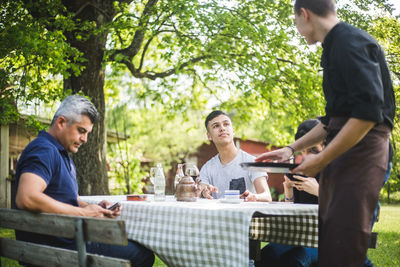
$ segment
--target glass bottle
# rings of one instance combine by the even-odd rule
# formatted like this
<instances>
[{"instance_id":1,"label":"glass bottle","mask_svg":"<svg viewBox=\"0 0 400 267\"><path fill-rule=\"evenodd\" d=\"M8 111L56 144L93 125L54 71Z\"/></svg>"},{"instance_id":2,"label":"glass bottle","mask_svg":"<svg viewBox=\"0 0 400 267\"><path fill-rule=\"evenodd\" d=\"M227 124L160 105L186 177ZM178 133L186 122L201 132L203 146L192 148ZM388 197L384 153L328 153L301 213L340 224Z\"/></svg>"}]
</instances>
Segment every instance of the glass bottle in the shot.
<instances>
[{"instance_id":1,"label":"glass bottle","mask_svg":"<svg viewBox=\"0 0 400 267\"><path fill-rule=\"evenodd\" d=\"M157 201L165 201L165 188L166 184L165 179L163 168L161 163L157 163L157 168L155 172L154 181L154 200Z\"/></svg>"},{"instance_id":2,"label":"glass bottle","mask_svg":"<svg viewBox=\"0 0 400 267\"><path fill-rule=\"evenodd\" d=\"M178 164L177 167L177 169L174 182L174 187L176 191L176 187L179 183L180 179L184 177L183 168L183 164Z\"/></svg>"}]
</instances>

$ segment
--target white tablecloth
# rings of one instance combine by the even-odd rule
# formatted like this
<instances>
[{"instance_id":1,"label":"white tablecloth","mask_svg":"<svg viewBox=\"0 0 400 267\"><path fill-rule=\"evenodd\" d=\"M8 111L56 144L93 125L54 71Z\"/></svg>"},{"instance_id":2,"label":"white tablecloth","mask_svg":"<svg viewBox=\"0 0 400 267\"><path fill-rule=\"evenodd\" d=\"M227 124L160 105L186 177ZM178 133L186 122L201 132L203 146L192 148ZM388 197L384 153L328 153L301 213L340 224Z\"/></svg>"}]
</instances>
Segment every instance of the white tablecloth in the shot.
<instances>
[{"instance_id":1,"label":"white tablecloth","mask_svg":"<svg viewBox=\"0 0 400 267\"><path fill-rule=\"evenodd\" d=\"M311 217L315 223L318 213L317 205L305 205L300 204L249 202L237 204L225 204L218 201L201 199L196 202L177 202L171 197L167 197L167 201L163 202L145 201L126 201L126 196L84 196L82 200L92 203L97 203L104 199L113 202L120 201L123 207L120 219L125 220L128 238L138 242L152 250L169 266L184 266L188 267L203 266L248 266L249 260L249 232L253 214L257 212L273 217L305 216L306 220ZM297 230L300 235L303 229L294 226ZM315 239L315 236L310 238Z\"/></svg>"}]
</instances>

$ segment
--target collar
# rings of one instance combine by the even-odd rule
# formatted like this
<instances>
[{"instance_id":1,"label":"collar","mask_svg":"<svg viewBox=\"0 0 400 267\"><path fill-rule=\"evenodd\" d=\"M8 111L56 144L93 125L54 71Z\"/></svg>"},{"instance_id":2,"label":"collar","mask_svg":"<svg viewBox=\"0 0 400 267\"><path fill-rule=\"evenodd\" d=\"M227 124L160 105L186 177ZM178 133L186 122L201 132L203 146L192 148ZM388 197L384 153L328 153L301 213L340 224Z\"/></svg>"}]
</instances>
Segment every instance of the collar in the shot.
<instances>
[{"instance_id":1,"label":"collar","mask_svg":"<svg viewBox=\"0 0 400 267\"><path fill-rule=\"evenodd\" d=\"M346 24L343 22L339 22L329 31L325 37L323 42L322 45L323 48L327 48L332 43L335 33L340 30L340 28Z\"/></svg>"},{"instance_id":2,"label":"collar","mask_svg":"<svg viewBox=\"0 0 400 267\"><path fill-rule=\"evenodd\" d=\"M68 154L68 153L64 147L51 135L48 132L44 131L39 131L38 137L41 137L47 140L55 146L59 151L63 153Z\"/></svg>"}]
</instances>

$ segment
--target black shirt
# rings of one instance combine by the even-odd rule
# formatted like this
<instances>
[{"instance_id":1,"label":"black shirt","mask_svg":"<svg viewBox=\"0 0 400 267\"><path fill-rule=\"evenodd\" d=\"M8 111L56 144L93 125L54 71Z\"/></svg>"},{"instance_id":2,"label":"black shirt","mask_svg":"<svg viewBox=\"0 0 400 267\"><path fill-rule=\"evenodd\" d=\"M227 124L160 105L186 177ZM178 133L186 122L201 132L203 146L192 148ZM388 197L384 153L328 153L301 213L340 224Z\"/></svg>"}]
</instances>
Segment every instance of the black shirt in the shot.
<instances>
[{"instance_id":1,"label":"black shirt","mask_svg":"<svg viewBox=\"0 0 400 267\"><path fill-rule=\"evenodd\" d=\"M393 129L393 120L395 112L395 102L392 82L384 54L380 46L375 39L363 31L345 23L340 22L327 34L324 40L321 61L321 65L323 68L323 88L327 104L325 108L326 114L321 120L326 126L329 122L329 118L334 116L355 118L373 121L379 123L384 123Z\"/></svg>"},{"instance_id":2,"label":"black shirt","mask_svg":"<svg viewBox=\"0 0 400 267\"><path fill-rule=\"evenodd\" d=\"M294 203L311 204L318 204L318 197L314 195L308 193L304 191L300 191L295 188L293 188ZM319 173L315 178L319 184Z\"/></svg>"}]
</instances>

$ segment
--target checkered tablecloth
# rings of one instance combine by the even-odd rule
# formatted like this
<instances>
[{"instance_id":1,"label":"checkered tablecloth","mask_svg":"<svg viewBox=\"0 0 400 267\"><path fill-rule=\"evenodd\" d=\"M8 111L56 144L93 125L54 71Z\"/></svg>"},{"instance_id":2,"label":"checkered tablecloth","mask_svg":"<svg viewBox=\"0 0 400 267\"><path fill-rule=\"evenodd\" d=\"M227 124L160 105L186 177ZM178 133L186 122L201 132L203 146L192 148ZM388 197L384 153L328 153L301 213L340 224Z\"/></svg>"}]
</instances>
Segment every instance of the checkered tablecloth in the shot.
<instances>
[{"instance_id":1,"label":"checkered tablecloth","mask_svg":"<svg viewBox=\"0 0 400 267\"><path fill-rule=\"evenodd\" d=\"M250 238L289 244L293 244L313 246L317 241L317 206L280 203L268 203L252 202L236 204L227 204L221 203L217 200L206 200L202 199L196 202L178 202L169 197L166 202L147 202L125 201L125 196L93 196L80 199L93 203L106 199L111 202L118 201L122 203L123 207L120 219L125 220L128 238L136 241L152 250L169 266L184 266L188 267L203 266L249 266L249 228L250 230ZM260 215L269 217L252 217L255 212Z\"/></svg>"},{"instance_id":2,"label":"checkered tablecloth","mask_svg":"<svg viewBox=\"0 0 400 267\"><path fill-rule=\"evenodd\" d=\"M303 246L318 248L318 215L277 215L279 216L257 217L253 217L252 220L250 230L250 239L265 241L282 244Z\"/></svg>"}]
</instances>

